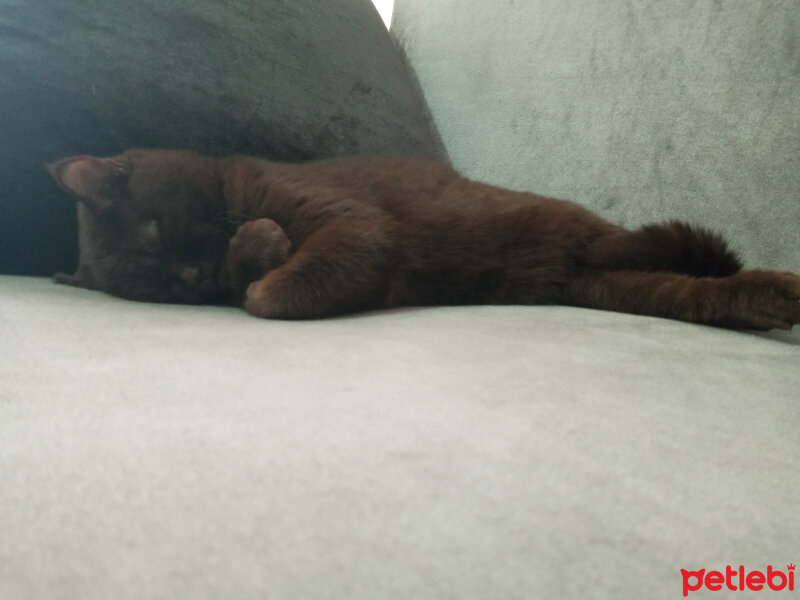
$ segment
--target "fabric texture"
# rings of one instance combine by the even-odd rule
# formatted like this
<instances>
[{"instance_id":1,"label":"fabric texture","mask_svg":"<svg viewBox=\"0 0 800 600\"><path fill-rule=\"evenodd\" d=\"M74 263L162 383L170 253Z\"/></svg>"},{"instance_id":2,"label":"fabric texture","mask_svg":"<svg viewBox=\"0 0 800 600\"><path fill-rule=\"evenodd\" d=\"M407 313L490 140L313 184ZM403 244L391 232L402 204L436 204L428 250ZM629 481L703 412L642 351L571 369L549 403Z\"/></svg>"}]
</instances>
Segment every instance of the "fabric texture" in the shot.
<instances>
[{"instance_id":1,"label":"fabric texture","mask_svg":"<svg viewBox=\"0 0 800 600\"><path fill-rule=\"evenodd\" d=\"M288 599L603 598L660 600L681 597L681 570L744 565L750 570L797 561L799 475L797 337L788 333L744 334L657 319L561 307L467 307L400 310L313 322L258 321L235 309L142 304L29 278L0 277L0 532L0 598L146 600L184 598Z\"/></svg>"},{"instance_id":2,"label":"fabric texture","mask_svg":"<svg viewBox=\"0 0 800 600\"><path fill-rule=\"evenodd\" d=\"M454 165L469 176L506 186L577 201L628 227L677 217L714 228L727 236L749 266L800 271L800 43L800 0L757 0L742 2L707 0L605 0L601 3L570 0L530 0L495 3L481 0L397 0L392 25L418 77Z\"/></svg>"},{"instance_id":3,"label":"fabric texture","mask_svg":"<svg viewBox=\"0 0 800 600\"><path fill-rule=\"evenodd\" d=\"M242 310L125 302L96 292L56 285L43 278L0 276L0 598L14 600L651 600L682 598L682 570L785 570L798 562L800 336L793 332L741 333L637 316L562 307L444 307L394 310L313 322L264 321L248 317ZM677 216L720 228L753 264L798 269L798 2L397 0L395 26L457 167L472 178L573 199L627 225ZM319 152L398 151L439 155L425 112L375 13L365 2L0 1L0 174L26 192L3 196L2 270L63 262L72 268L71 204L40 175L40 163L63 153L112 152L129 143L285 154L291 160ZM130 24L148 42L129 58ZM9 240L25 240L13 262L6 253ZM725 592L694 592L688 598L724 597ZM736 592L741 598L769 597L773 592ZM85 45L68 41L77 26ZM24 215L47 215L50 221L26 221Z\"/></svg>"},{"instance_id":4,"label":"fabric texture","mask_svg":"<svg viewBox=\"0 0 800 600\"><path fill-rule=\"evenodd\" d=\"M417 88L370 0L234 0L228 1L128 0L0 0L0 205L0 273L51 274L56 271L71 271L76 265L75 209L44 171L43 164L61 157L79 154L114 155L133 146L189 149L214 155L247 154L292 161L340 155L383 154L436 158L444 156Z\"/></svg>"}]
</instances>

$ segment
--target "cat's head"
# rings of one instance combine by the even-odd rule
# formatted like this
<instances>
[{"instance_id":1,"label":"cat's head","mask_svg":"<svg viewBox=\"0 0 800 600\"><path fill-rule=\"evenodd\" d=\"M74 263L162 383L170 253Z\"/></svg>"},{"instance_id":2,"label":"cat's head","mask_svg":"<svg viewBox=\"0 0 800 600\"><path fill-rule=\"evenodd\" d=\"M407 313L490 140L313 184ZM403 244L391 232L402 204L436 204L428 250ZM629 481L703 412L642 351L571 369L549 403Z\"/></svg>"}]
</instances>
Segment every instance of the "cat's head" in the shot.
<instances>
[{"instance_id":1,"label":"cat's head","mask_svg":"<svg viewBox=\"0 0 800 600\"><path fill-rule=\"evenodd\" d=\"M193 303L217 302L223 300L227 293L222 267L232 231L226 221L222 179L217 160L186 152L150 150L132 150L111 158L80 156L62 159L46 167L60 186L77 198L80 244L80 264L74 276L57 275L56 280L135 300L158 302Z\"/></svg>"}]
</instances>

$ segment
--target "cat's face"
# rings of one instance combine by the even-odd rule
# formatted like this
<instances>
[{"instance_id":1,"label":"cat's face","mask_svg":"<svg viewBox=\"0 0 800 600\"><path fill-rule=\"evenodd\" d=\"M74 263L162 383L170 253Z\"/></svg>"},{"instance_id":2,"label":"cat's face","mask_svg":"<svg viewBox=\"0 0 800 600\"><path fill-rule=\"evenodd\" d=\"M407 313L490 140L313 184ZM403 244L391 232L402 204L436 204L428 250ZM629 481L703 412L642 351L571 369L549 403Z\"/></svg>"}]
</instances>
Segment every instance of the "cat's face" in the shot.
<instances>
[{"instance_id":1,"label":"cat's face","mask_svg":"<svg viewBox=\"0 0 800 600\"><path fill-rule=\"evenodd\" d=\"M61 281L105 292L128 299L157 302L204 303L223 301L227 292L222 267L232 233L226 219L222 180L216 160L185 152L146 150L133 150L112 158L84 156L67 158L48 165L48 170L60 185L78 200L80 247L80 265L74 277L61 277Z\"/></svg>"}]
</instances>

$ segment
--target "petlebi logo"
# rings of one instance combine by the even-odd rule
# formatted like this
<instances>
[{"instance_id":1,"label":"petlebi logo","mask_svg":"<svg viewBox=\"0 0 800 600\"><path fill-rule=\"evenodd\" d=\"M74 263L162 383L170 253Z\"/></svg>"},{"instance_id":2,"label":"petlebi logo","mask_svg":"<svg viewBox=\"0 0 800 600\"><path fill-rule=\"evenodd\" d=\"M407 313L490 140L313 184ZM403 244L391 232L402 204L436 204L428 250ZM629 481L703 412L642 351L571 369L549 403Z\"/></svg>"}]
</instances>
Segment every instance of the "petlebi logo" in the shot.
<instances>
[{"instance_id":1,"label":"petlebi logo","mask_svg":"<svg viewBox=\"0 0 800 600\"><path fill-rule=\"evenodd\" d=\"M768 565L765 571L757 570L748 570L742 565L735 567L730 565L726 566L725 571L709 570L703 569L692 571L681 569L683 585L683 596L687 597L690 593L704 588L711 591L729 590L734 591L743 591L747 590L756 591L768 590L779 591L787 590L794 591L795 583L794 579L795 571L795 563L787 565L785 572L772 566Z\"/></svg>"}]
</instances>

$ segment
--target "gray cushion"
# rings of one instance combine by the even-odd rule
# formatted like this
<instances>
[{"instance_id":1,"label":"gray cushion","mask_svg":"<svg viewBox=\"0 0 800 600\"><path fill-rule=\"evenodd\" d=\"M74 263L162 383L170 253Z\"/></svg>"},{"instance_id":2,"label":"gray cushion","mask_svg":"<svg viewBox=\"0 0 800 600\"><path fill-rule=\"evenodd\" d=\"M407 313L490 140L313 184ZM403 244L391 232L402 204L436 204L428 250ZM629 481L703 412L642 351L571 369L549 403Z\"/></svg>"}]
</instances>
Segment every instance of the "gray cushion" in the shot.
<instances>
[{"instance_id":1,"label":"gray cushion","mask_svg":"<svg viewBox=\"0 0 800 600\"><path fill-rule=\"evenodd\" d=\"M232 308L135 303L34 278L0 277L0 475L0 598L11 600L295 600L594 600L681 600L681 569L724 569L726 564L785 570L789 560L797 562L800 537L797 414L799 339L789 333L744 334L658 319L564 307L443 307L392 311L310 322L258 321ZM795 600L798 596L764 591L760 594L689 594L689 599Z\"/></svg>"},{"instance_id":2,"label":"gray cushion","mask_svg":"<svg viewBox=\"0 0 800 600\"><path fill-rule=\"evenodd\" d=\"M68 154L112 154L133 146L185 148L213 154L249 153L286 161L352 154L442 155L425 116L425 105L370 0L230 0L223 3L210 0L70 0L0 0L0 209L0 272L46 274L75 267L76 247L73 207L42 170L43 163Z\"/></svg>"},{"instance_id":3,"label":"gray cushion","mask_svg":"<svg viewBox=\"0 0 800 600\"><path fill-rule=\"evenodd\" d=\"M675 217L714 227L726 234L747 265L800 271L800 48L800 1L756 0L741 2L698 1L606 0L599 2L564 2L541 0L502 3L502 10L486 0L461 0L457 3L425 0L397 0L392 27L409 55L454 165L467 175L498 184L576 200L618 222L631 226Z\"/></svg>"}]
</instances>

